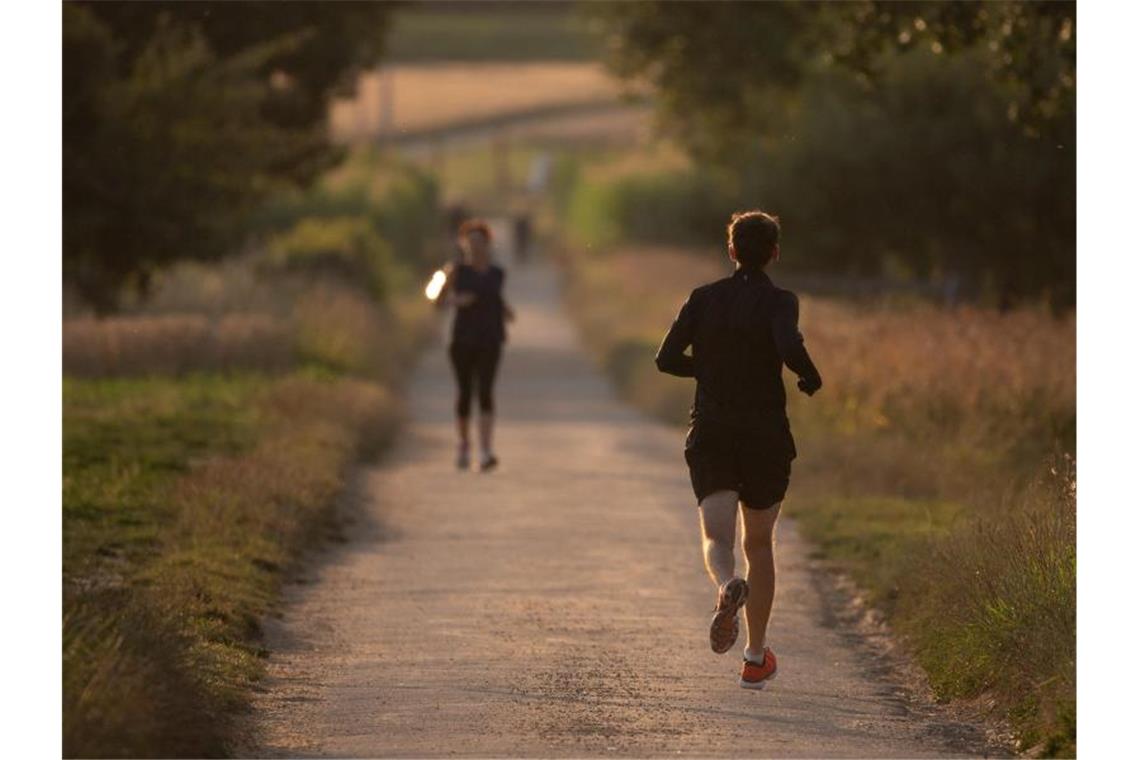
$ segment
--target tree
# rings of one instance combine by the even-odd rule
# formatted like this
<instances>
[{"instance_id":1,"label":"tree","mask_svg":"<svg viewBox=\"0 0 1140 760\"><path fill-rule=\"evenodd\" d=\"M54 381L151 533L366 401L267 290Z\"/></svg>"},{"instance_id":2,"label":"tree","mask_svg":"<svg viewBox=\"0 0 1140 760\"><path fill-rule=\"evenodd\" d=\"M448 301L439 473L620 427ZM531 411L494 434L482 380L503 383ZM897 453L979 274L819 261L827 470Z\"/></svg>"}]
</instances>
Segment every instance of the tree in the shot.
<instances>
[{"instance_id":1,"label":"tree","mask_svg":"<svg viewBox=\"0 0 1140 760\"><path fill-rule=\"evenodd\" d=\"M1052 122L1064 120L1075 89L1076 45L1076 10L1074 2L983 2L956 0L895 1L871 0L839 3L763 2L714 3L650 1L606 4L595 9L608 28L608 64L621 78L647 80L657 92L665 125L700 155L719 156L750 136L774 134L785 124L788 110L794 109L796 93L807 77L825 67L838 66L859 74L869 86L875 83L893 56L924 45L948 57L976 48L984 51L993 77L1012 86L1018 97L1011 105L1012 119L1026 125L1031 136L1047 130Z\"/></svg>"},{"instance_id":2,"label":"tree","mask_svg":"<svg viewBox=\"0 0 1140 760\"><path fill-rule=\"evenodd\" d=\"M350 84L358 67L374 64L380 52L386 8L374 4L244 3L67 3L64 8L63 106L64 279L101 312L113 311L125 287L143 291L156 269L180 258L212 259L238 252L243 242L245 216L278 187L308 183L340 156L325 136L324 115L329 95Z\"/></svg>"},{"instance_id":3,"label":"tree","mask_svg":"<svg viewBox=\"0 0 1140 760\"><path fill-rule=\"evenodd\" d=\"M648 2L607 6L599 11L609 26L610 67L628 80L647 80L656 91L661 125L690 151L703 171L710 166L735 177L735 196L746 205L771 204L801 236L802 260L834 270L868 273L905 270L912 276L963 278L1011 297L1045 293L1055 305L1071 304L1075 295L1075 4L1070 2L864 2L843 3L694 3Z\"/></svg>"},{"instance_id":4,"label":"tree","mask_svg":"<svg viewBox=\"0 0 1140 760\"><path fill-rule=\"evenodd\" d=\"M807 32L814 27L821 11L812 3L731 3L667 2L652 0L646 2L602 4L593 7L607 28L607 64L621 79L646 81L655 92L660 126L700 158L728 162L759 135L778 134L787 121L787 101L802 82L814 54Z\"/></svg>"}]
</instances>

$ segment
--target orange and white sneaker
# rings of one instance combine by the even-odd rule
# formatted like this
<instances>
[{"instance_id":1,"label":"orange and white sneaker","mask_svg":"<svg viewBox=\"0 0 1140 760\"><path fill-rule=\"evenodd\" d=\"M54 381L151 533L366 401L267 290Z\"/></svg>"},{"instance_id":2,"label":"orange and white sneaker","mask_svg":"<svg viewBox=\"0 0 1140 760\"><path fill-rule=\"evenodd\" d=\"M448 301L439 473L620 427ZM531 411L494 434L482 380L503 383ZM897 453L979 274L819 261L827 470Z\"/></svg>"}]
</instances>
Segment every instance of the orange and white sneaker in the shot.
<instances>
[{"instance_id":1,"label":"orange and white sneaker","mask_svg":"<svg viewBox=\"0 0 1140 760\"><path fill-rule=\"evenodd\" d=\"M710 626L710 645L713 652L719 654L727 652L736 642L739 632L738 612L745 603L748 593L748 586L745 580L735 577L724 583L719 591L717 605Z\"/></svg>"},{"instance_id":2,"label":"orange and white sneaker","mask_svg":"<svg viewBox=\"0 0 1140 760\"><path fill-rule=\"evenodd\" d=\"M777 660L770 648L765 648L761 663L754 662L746 658L743 664L739 684L742 688L758 690L764 689L768 682L774 679L777 673Z\"/></svg>"}]
</instances>

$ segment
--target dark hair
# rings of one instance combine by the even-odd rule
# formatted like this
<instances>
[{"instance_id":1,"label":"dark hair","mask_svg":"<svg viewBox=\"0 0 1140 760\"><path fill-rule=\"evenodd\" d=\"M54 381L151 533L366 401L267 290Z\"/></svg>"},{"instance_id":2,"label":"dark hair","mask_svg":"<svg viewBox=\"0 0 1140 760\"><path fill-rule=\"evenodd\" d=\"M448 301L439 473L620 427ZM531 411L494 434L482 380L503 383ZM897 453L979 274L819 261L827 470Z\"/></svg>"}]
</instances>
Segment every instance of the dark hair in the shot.
<instances>
[{"instance_id":1,"label":"dark hair","mask_svg":"<svg viewBox=\"0 0 1140 760\"><path fill-rule=\"evenodd\" d=\"M759 210L733 213L727 228L728 239L735 251L736 260L744 267L765 267L769 262L779 241L780 226L778 217Z\"/></svg>"},{"instance_id":2,"label":"dark hair","mask_svg":"<svg viewBox=\"0 0 1140 760\"><path fill-rule=\"evenodd\" d=\"M466 238L471 234L477 232L482 233L489 242L493 238L490 227L485 220L475 218L466 220L459 226L458 235L461 238Z\"/></svg>"}]
</instances>

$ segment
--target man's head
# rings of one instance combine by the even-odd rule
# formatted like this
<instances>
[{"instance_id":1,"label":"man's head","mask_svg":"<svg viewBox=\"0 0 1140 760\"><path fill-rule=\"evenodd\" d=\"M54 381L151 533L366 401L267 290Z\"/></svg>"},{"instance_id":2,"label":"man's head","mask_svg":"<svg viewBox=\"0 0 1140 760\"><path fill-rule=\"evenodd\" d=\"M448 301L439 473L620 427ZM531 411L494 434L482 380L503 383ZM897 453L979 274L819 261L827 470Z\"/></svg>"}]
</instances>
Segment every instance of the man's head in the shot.
<instances>
[{"instance_id":1,"label":"man's head","mask_svg":"<svg viewBox=\"0 0 1140 760\"><path fill-rule=\"evenodd\" d=\"M488 260L490 251L491 231L489 225L481 219L469 219L460 225L458 232L459 243L465 254L467 261L471 263L480 264Z\"/></svg>"},{"instance_id":2,"label":"man's head","mask_svg":"<svg viewBox=\"0 0 1140 760\"><path fill-rule=\"evenodd\" d=\"M730 257L742 267L751 268L764 268L768 263L779 258L779 237L780 229L778 217L759 210L752 210L734 213L727 227L728 245Z\"/></svg>"}]
</instances>

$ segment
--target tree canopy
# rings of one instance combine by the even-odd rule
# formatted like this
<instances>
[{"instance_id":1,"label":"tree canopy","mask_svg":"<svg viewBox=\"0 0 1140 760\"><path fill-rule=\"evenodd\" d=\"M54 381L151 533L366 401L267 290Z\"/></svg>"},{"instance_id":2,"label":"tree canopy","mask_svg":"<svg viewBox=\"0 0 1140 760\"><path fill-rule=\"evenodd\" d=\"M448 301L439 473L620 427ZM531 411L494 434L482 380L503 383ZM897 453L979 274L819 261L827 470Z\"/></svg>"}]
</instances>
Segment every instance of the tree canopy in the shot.
<instances>
[{"instance_id":1,"label":"tree canopy","mask_svg":"<svg viewBox=\"0 0 1140 760\"><path fill-rule=\"evenodd\" d=\"M99 310L113 309L124 288L145 289L150 276L162 265L181 258L212 259L233 253L241 248L244 217L276 187L308 183L339 156L324 134L328 97L353 85L355 72L379 61L387 17L386 5L372 3L82 2L65 4L63 32L63 174L65 279Z\"/></svg>"},{"instance_id":2,"label":"tree canopy","mask_svg":"<svg viewBox=\"0 0 1140 760\"><path fill-rule=\"evenodd\" d=\"M651 2L608 4L597 8L609 31L609 64L620 77L647 82L656 90L661 127L688 149L702 168L713 168L731 177L737 203L771 206L789 222L805 247L802 258L817 266L869 272L904 269L910 276L966 278L972 285L1015 297L1045 293L1054 304L1071 303L1075 295L1075 146L1076 10L1073 2L862 2L839 3L727 3Z\"/></svg>"}]
</instances>

